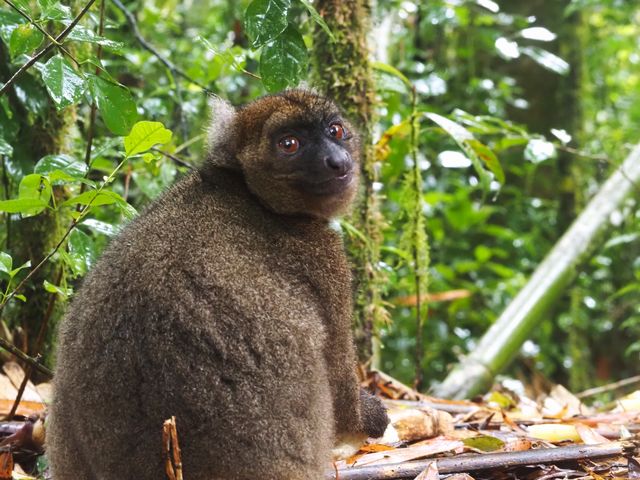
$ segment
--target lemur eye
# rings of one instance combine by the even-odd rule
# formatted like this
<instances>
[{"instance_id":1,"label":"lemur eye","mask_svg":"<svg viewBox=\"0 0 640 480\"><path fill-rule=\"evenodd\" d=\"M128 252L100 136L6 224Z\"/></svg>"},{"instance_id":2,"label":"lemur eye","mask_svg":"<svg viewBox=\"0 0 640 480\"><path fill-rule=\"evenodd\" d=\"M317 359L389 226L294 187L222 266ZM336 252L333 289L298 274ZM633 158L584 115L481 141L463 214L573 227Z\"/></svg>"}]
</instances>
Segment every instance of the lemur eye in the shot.
<instances>
[{"instance_id":1,"label":"lemur eye","mask_svg":"<svg viewBox=\"0 0 640 480\"><path fill-rule=\"evenodd\" d=\"M294 136L286 136L280 139L278 143L278 146L280 150L287 154L295 154L299 150L300 144L298 139Z\"/></svg>"},{"instance_id":2,"label":"lemur eye","mask_svg":"<svg viewBox=\"0 0 640 480\"><path fill-rule=\"evenodd\" d=\"M329 134L333 137L340 140L345 139L347 136L347 132L343 125L339 123L332 123L329 127Z\"/></svg>"}]
</instances>

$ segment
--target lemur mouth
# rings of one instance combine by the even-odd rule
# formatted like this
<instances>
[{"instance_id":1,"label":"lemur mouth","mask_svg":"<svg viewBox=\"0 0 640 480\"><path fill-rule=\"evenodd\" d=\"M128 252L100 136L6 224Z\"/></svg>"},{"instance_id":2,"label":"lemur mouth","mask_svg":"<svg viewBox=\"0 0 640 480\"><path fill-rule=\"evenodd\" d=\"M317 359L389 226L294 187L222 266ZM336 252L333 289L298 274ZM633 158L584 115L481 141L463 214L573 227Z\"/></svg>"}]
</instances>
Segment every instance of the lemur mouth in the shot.
<instances>
[{"instance_id":1,"label":"lemur mouth","mask_svg":"<svg viewBox=\"0 0 640 480\"><path fill-rule=\"evenodd\" d=\"M349 171L341 175L317 182L302 181L299 185L300 189L305 192L320 196L335 195L343 192L351 187L355 179L354 170L349 170Z\"/></svg>"}]
</instances>

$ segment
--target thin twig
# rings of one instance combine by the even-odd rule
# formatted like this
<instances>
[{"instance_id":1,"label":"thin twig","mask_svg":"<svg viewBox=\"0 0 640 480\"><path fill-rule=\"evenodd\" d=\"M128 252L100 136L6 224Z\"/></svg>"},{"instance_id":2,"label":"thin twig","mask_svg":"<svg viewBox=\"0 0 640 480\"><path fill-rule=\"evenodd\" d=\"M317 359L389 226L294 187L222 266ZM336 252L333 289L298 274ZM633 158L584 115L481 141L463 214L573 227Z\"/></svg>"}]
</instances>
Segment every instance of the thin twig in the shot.
<instances>
[{"instance_id":1,"label":"thin twig","mask_svg":"<svg viewBox=\"0 0 640 480\"><path fill-rule=\"evenodd\" d=\"M113 4L123 13L130 27L135 38L142 47L153 55L171 71L175 75L177 75L201 88L207 93L213 93L210 89L191 77L164 56L142 36L138 27L137 21L135 17L120 0L112 0Z\"/></svg>"},{"instance_id":2,"label":"thin twig","mask_svg":"<svg viewBox=\"0 0 640 480\"><path fill-rule=\"evenodd\" d=\"M640 383L640 375L635 376L601 386L588 389L575 395L576 397L581 399L584 398L618 389L620 388L638 383Z\"/></svg>"},{"instance_id":3,"label":"thin twig","mask_svg":"<svg viewBox=\"0 0 640 480\"><path fill-rule=\"evenodd\" d=\"M623 456L636 456L638 449L637 442L627 441L619 441L605 444L593 445L574 445L563 447L534 449L523 451L460 455L447 458L429 459L394 464L346 468L339 471L341 480L367 480L412 478L419 474L432 462L436 461L439 473L443 474L502 469L511 467L528 465L549 464L566 461L575 461ZM324 479L335 479L335 472L328 472Z\"/></svg>"},{"instance_id":4,"label":"thin twig","mask_svg":"<svg viewBox=\"0 0 640 480\"><path fill-rule=\"evenodd\" d=\"M31 372L33 367L28 363L24 372L24 376L20 385L15 399L10 411L6 417L4 421L11 421L16 413L29 380ZM39 356L35 358L39 361Z\"/></svg>"},{"instance_id":5,"label":"thin twig","mask_svg":"<svg viewBox=\"0 0 640 480\"><path fill-rule=\"evenodd\" d=\"M44 35L53 43L78 66L80 65L77 59L59 42L28 15L24 12L10 0L4 0L8 5L24 18L32 25Z\"/></svg>"},{"instance_id":6,"label":"thin twig","mask_svg":"<svg viewBox=\"0 0 640 480\"><path fill-rule=\"evenodd\" d=\"M53 372L49 369L40 363L35 358L31 357L13 345L13 344L2 338L0 338L0 346L21 360L33 366L37 370L51 378L53 377Z\"/></svg>"},{"instance_id":7,"label":"thin twig","mask_svg":"<svg viewBox=\"0 0 640 480\"><path fill-rule=\"evenodd\" d=\"M183 160L176 156L168 152L162 150L156 147L152 147L151 150L161 154L162 155L170 159L176 163L189 169L194 170L197 168L185 160Z\"/></svg>"},{"instance_id":8,"label":"thin twig","mask_svg":"<svg viewBox=\"0 0 640 480\"><path fill-rule=\"evenodd\" d=\"M15 81L27 70L32 66L41 58L63 41L75 27L83 16L85 15L96 0L89 0L89 1L72 21L55 39L57 43L50 43L28 60L0 89L0 96L4 94Z\"/></svg>"}]
</instances>

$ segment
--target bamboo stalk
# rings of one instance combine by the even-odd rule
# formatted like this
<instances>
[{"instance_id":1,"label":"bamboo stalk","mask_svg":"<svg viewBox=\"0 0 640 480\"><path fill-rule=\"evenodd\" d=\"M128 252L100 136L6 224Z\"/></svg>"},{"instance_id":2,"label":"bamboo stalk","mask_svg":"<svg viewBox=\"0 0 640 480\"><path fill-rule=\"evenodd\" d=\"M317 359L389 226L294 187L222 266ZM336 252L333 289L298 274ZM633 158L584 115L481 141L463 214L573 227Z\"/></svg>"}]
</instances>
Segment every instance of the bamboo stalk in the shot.
<instances>
[{"instance_id":1,"label":"bamboo stalk","mask_svg":"<svg viewBox=\"0 0 640 480\"><path fill-rule=\"evenodd\" d=\"M461 362L435 390L435 396L456 399L468 398L484 392L490 387L494 377L506 367L518 352L522 344L529 336L532 330L544 319L546 314L573 281L581 267L601 244L610 228L609 217L615 210L620 209L625 199L640 183L640 145L637 145L616 171L612 174L535 271L529 281L485 334L473 352Z\"/></svg>"}]
</instances>

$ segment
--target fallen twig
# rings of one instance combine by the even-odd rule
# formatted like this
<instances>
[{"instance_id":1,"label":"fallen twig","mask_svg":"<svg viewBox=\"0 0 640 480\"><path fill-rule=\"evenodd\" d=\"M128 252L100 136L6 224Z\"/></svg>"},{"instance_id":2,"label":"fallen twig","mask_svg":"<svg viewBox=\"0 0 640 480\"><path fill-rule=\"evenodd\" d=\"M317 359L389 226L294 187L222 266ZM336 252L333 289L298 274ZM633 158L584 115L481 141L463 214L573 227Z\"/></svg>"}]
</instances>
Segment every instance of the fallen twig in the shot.
<instances>
[{"instance_id":1,"label":"fallen twig","mask_svg":"<svg viewBox=\"0 0 640 480\"><path fill-rule=\"evenodd\" d=\"M638 454L638 443L630 440L597 445L573 445L564 447L537 449L522 451L479 454L469 454L446 458L436 459L439 474L461 473L481 470L502 469L508 467L544 464L552 464L556 462L584 460L623 456L634 456ZM346 468L339 470L340 480L369 480L414 478L427 468L435 460L430 459L387 465ZM335 472L331 472L326 475L325 479L336 480Z\"/></svg>"},{"instance_id":2,"label":"fallen twig","mask_svg":"<svg viewBox=\"0 0 640 480\"><path fill-rule=\"evenodd\" d=\"M166 420L163 425L163 439L165 462L165 469L169 480L183 480L181 454L178 442L176 424L176 420L173 415L170 419Z\"/></svg>"}]
</instances>

